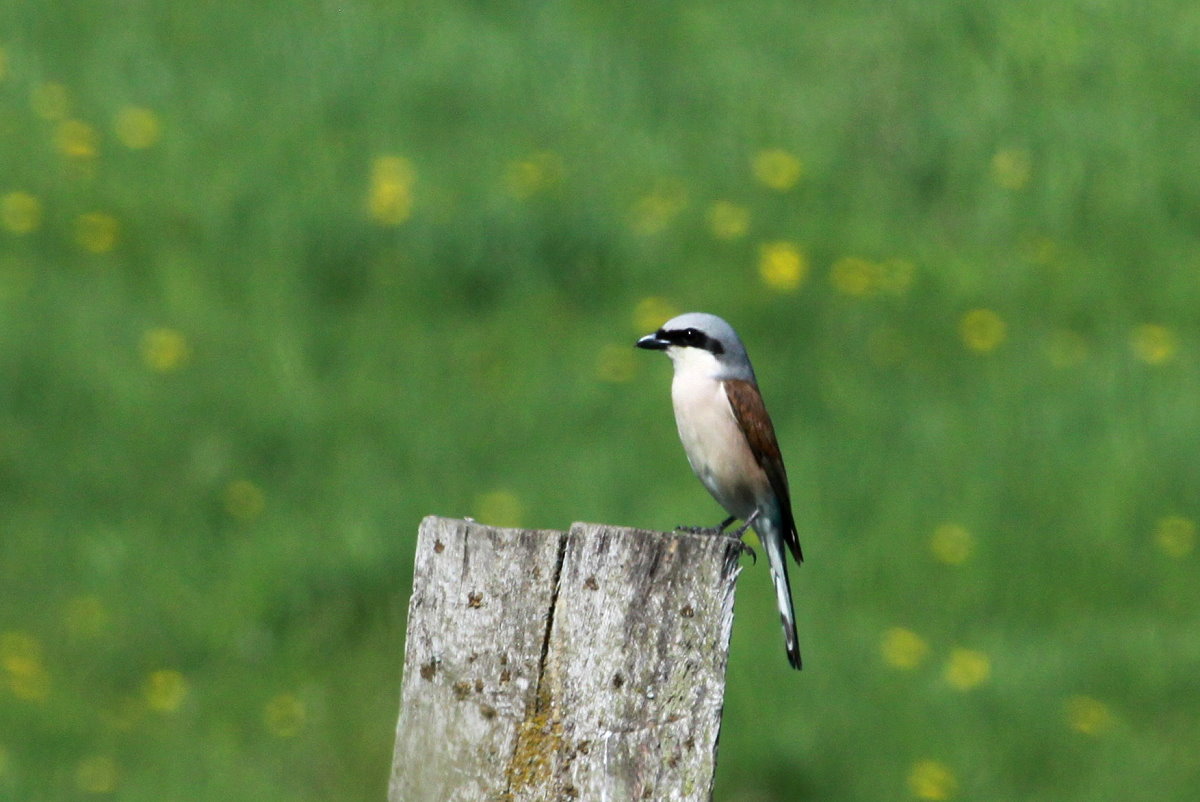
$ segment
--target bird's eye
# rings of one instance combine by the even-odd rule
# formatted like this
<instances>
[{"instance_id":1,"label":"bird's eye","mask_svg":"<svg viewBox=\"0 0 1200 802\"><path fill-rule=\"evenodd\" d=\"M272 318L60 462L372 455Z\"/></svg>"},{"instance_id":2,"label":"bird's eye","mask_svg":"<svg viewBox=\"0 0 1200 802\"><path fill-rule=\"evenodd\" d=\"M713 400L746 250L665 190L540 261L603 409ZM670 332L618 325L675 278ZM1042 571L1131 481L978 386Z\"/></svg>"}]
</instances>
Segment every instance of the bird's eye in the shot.
<instances>
[{"instance_id":1,"label":"bird's eye","mask_svg":"<svg viewBox=\"0 0 1200 802\"><path fill-rule=\"evenodd\" d=\"M704 339L703 335L695 328L686 328L683 333L683 338L686 344L693 346L700 345Z\"/></svg>"}]
</instances>

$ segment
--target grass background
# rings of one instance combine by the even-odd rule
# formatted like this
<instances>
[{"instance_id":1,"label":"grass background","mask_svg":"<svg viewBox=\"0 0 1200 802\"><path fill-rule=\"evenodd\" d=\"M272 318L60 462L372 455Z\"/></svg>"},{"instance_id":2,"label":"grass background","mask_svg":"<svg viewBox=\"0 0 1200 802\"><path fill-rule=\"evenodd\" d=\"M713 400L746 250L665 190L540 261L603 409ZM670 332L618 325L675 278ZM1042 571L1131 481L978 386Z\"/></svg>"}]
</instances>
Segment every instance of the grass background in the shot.
<instances>
[{"instance_id":1,"label":"grass background","mask_svg":"<svg viewBox=\"0 0 1200 802\"><path fill-rule=\"evenodd\" d=\"M1200 584L1197 580L1200 254L1200 6L1177 1L891 2L492 3L263 0L252 4L17 0L0 14L0 799L379 800L385 795L415 529L425 513L560 529L579 519L662 528L721 516L687 470L670 420L665 360L632 351L632 341L674 311L701 309L727 316L747 340L787 458L807 562L794 579L806 672L787 669L765 570L750 567L741 579L718 775L717 800L1187 800L1200 785ZM716 203L733 212L733 229L712 225Z\"/></svg>"}]
</instances>

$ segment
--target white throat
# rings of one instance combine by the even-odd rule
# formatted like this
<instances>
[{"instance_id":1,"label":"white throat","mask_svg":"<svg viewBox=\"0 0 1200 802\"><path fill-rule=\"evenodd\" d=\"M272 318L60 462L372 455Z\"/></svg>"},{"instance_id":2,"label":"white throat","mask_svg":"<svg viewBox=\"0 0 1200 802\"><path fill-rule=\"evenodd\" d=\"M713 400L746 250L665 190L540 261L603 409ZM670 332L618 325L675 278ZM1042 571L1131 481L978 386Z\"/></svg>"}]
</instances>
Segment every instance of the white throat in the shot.
<instances>
[{"instance_id":1,"label":"white throat","mask_svg":"<svg viewBox=\"0 0 1200 802\"><path fill-rule=\"evenodd\" d=\"M704 349L689 347L670 346L667 350L667 354L672 361L676 377L690 379L710 378L715 379L721 377L724 372L723 367L714 354Z\"/></svg>"}]
</instances>

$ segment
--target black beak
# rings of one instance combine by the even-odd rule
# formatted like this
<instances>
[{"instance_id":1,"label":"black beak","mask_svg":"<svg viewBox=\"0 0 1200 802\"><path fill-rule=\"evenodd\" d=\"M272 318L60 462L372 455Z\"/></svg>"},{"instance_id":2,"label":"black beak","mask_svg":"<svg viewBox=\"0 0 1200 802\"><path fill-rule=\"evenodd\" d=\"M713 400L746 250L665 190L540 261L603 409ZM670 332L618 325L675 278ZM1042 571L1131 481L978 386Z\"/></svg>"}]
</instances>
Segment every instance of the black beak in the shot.
<instances>
[{"instance_id":1,"label":"black beak","mask_svg":"<svg viewBox=\"0 0 1200 802\"><path fill-rule=\"evenodd\" d=\"M636 343L636 347L651 350L664 350L672 344L667 340L659 338L656 333L641 337Z\"/></svg>"}]
</instances>

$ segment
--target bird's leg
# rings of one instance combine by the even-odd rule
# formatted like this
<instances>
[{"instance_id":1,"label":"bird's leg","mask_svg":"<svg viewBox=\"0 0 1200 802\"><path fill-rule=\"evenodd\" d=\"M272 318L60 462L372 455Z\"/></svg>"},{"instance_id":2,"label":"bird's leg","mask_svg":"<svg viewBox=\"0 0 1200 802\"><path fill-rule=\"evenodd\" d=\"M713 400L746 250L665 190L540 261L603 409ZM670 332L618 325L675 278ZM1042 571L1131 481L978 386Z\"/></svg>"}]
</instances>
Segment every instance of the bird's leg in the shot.
<instances>
[{"instance_id":1,"label":"bird's leg","mask_svg":"<svg viewBox=\"0 0 1200 802\"><path fill-rule=\"evenodd\" d=\"M742 537L758 516L758 509L738 529L730 533L725 531L737 518L733 516L728 517L718 525L714 527L688 526L676 526L675 530L683 533L730 537L738 542L738 554L749 553L756 565L757 557L755 550L743 541Z\"/></svg>"},{"instance_id":2,"label":"bird's leg","mask_svg":"<svg viewBox=\"0 0 1200 802\"><path fill-rule=\"evenodd\" d=\"M732 535L734 537L741 538L744 534L752 525L759 515L759 511L757 508ZM733 518L730 518L722 527L722 529L730 523L732 522Z\"/></svg>"}]
</instances>

